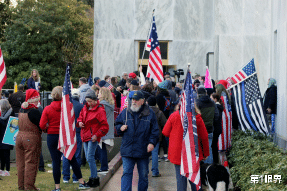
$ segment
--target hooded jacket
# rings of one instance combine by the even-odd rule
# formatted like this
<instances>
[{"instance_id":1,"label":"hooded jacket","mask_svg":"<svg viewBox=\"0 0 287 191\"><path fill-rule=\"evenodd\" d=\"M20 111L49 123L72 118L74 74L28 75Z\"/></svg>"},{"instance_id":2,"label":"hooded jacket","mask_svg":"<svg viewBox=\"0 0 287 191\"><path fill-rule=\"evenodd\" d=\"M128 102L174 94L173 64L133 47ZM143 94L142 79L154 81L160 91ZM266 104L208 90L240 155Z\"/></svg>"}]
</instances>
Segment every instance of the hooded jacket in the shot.
<instances>
[{"instance_id":1,"label":"hooded jacket","mask_svg":"<svg viewBox=\"0 0 287 191\"><path fill-rule=\"evenodd\" d=\"M157 120L159 129L159 141L163 140L162 139L162 132L163 128L165 125L167 120L165 116L161 110L159 110L159 108L155 106L150 106L150 107L154 112L156 115Z\"/></svg>"},{"instance_id":2,"label":"hooded jacket","mask_svg":"<svg viewBox=\"0 0 287 191\"><path fill-rule=\"evenodd\" d=\"M205 96L201 96L198 100L197 98L197 106L201 113L201 116L205 124L208 134L213 133L214 130L213 123L214 120L218 120L218 116L219 114L214 102L207 96L209 95L203 95Z\"/></svg>"},{"instance_id":3,"label":"hooded jacket","mask_svg":"<svg viewBox=\"0 0 287 191\"><path fill-rule=\"evenodd\" d=\"M142 158L149 157L151 153L147 153L147 148L148 144L153 144L155 147L159 139L159 130L155 113L145 103L141 108L139 112L134 112L129 109L131 108L125 108L120 114L116 120L116 126L117 134L122 137L122 141L120 151L123 157ZM119 129L126 124L127 126L127 130L123 132Z\"/></svg>"},{"instance_id":4,"label":"hooded jacket","mask_svg":"<svg viewBox=\"0 0 287 191\"><path fill-rule=\"evenodd\" d=\"M105 109L106 115L107 120L109 127L108 133L103 137L101 138L104 140L109 139L113 139L114 137L114 105L109 104L106 100L102 100L101 102L100 100L100 104L103 104Z\"/></svg>"},{"instance_id":5,"label":"hooded jacket","mask_svg":"<svg viewBox=\"0 0 287 191\"><path fill-rule=\"evenodd\" d=\"M277 106L277 87L274 85L273 85L267 89L264 95L264 100L263 107L264 105L264 110L267 114L267 108L270 108L271 110L271 114L276 114Z\"/></svg>"},{"instance_id":6,"label":"hooded jacket","mask_svg":"<svg viewBox=\"0 0 287 191\"><path fill-rule=\"evenodd\" d=\"M168 160L169 159L171 163L178 165L182 164L181 163L181 153L182 149L183 133L183 127L180 119L180 115L179 111L175 111L177 112L172 113L169 118L162 132L166 137L169 137ZM198 139L199 160L201 160L205 157L209 156L209 147L208 134L206 130L205 126L200 114L199 114L197 115L196 116L196 120Z\"/></svg>"},{"instance_id":7,"label":"hooded jacket","mask_svg":"<svg viewBox=\"0 0 287 191\"><path fill-rule=\"evenodd\" d=\"M42 130L46 130L47 128L47 133L50 134L59 134L60 121L61 113L61 101L53 101L50 105L46 106L43 111L40 122L40 127ZM48 127L45 126L48 124Z\"/></svg>"},{"instance_id":8,"label":"hooded jacket","mask_svg":"<svg viewBox=\"0 0 287 191\"><path fill-rule=\"evenodd\" d=\"M90 84L84 84L82 85L81 85L79 89L80 93L80 101L79 99L80 103L83 103L85 99L86 93L88 90L89 89L92 87L88 85Z\"/></svg>"},{"instance_id":9,"label":"hooded jacket","mask_svg":"<svg viewBox=\"0 0 287 191\"><path fill-rule=\"evenodd\" d=\"M87 142L91 140L92 136L95 135L97 136L97 141L100 142L101 138L107 134L109 130L109 126L107 121L106 114L104 107L101 103L100 105L98 100L97 103L92 109L89 109L89 106L86 104L81 111L79 116L77 120L77 126L79 126L79 122L85 123L83 128L81 128L81 138L83 142Z\"/></svg>"},{"instance_id":10,"label":"hooded jacket","mask_svg":"<svg viewBox=\"0 0 287 191\"><path fill-rule=\"evenodd\" d=\"M10 116L13 115L13 111L11 107L6 113L2 112L0 119L0 149L7 149L12 150L13 148L13 146L12 145L4 144L2 143L6 129L8 121Z\"/></svg>"}]
</instances>

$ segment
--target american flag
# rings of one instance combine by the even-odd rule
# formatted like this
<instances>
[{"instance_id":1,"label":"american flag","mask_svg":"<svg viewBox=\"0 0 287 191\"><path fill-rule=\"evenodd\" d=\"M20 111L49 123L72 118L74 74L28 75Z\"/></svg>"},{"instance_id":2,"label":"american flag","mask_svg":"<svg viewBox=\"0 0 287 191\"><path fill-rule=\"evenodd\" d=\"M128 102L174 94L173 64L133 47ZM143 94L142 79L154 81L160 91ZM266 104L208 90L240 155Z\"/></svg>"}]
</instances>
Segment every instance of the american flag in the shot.
<instances>
[{"instance_id":1,"label":"american flag","mask_svg":"<svg viewBox=\"0 0 287 191\"><path fill-rule=\"evenodd\" d=\"M181 122L183 126L184 130L183 137L181 157L181 167L180 174L188 178L192 182L196 184L197 191L201 188L200 170L200 166L198 146L198 139L196 121L194 104L194 100L192 90L192 81L189 69L185 81L184 89L181 96L181 107L180 112Z\"/></svg>"},{"instance_id":2,"label":"american flag","mask_svg":"<svg viewBox=\"0 0 287 191\"><path fill-rule=\"evenodd\" d=\"M103 86L109 89L110 90L112 90L114 88L110 83L106 82L107 83Z\"/></svg>"},{"instance_id":3,"label":"american flag","mask_svg":"<svg viewBox=\"0 0 287 191\"><path fill-rule=\"evenodd\" d=\"M7 78L6 71L6 69L3 56L1 49L0 47L0 90L1 90L5 83Z\"/></svg>"},{"instance_id":4,"label":"american flag","mask_svg":"<svg viewBox=\"0 0 287 191\"><path fill-rule=\"evenodd\" d=\"M147 45L148 48L149 46L149 42L151 43L150 45L149 64L148 62L147 77L149 78L153 78L156 83L158 84L163 81L163 72L161 56L160 48L158 40L158 38L156 30L155 17L153 17L153 21L150 33L150 36Z\"/></svg>"},{"instance_id":5,"label":"american flag","mask_svg":"<svg viewBox=\"0 0 287 191\"><path fill-rule=\"evenodd\" d=\"M222 92L221 99L223 103L224 107L224 109L222 113L222 132L219 137L218 142L218 150L221 151L226 151L230 149L231 147L231 142L232 124L232 112L228 97L225 93L226 92Z\"/></svg>"},{"instance_id":6,"label":"american flag","mask_svg":"<svg viewBox=\"0 0 287 191\"><path fill-rule=\"evenodd\" d=\"M251 61L235 74L230 78L234 81L235 84L239 83L245 79L249 76L256 72L254 63L254 59L251 60Z\"/></svg>"},{"instance_id":7,"label":"american flag","mask_svg":"<svg viewBox=\"0 0 287 191\"><path fill-rule=\"evenodd\" d=\"M257 74L254 74L254 75L243 81L239 84L232 88L235 99L236 112L240 123L241 128L243 131L247 130L251 130L258 131L267 135L269 134L270 130L269 131L269 126L265 112L263 112L263 104L261 95L258 83Z\"/></svg>"},{"instance_id":8,"label":"american flag","mask_svg":"<svg viewBox=\"0 0 287 191\"><path fill-rule=\"evenodd\" d=\"M227 83L228 81L227 88L228 88L232 85L231 78L229 77L227 78L226 79Z\"/></svg>"},{"instance_id":9,"label":"american flag","mask_svg":"<svg viewBox=\"0 0 287 191\"><path fill-rule=\"evenodd\" d=\"M58 148L64 155L67 159L71 160L73 157L76 151L77 147L76 137L75 120L75 115L72 102L71 93L70 72L70 64L67 64L65 79L63 89L61 108L61 115L60 124L59 137Z\"/></svg>"},{"instance_id":10,"label":"american flag","mask_svg":"<svg viewBox=\"0 0 287 191\"><path fill-rule=\"evenodd\" d=\"M88 80L89 87L90 86L94 85L93 84L93 80L91 76L91 75L90 73Z\"/></svg>"}]
</instances>

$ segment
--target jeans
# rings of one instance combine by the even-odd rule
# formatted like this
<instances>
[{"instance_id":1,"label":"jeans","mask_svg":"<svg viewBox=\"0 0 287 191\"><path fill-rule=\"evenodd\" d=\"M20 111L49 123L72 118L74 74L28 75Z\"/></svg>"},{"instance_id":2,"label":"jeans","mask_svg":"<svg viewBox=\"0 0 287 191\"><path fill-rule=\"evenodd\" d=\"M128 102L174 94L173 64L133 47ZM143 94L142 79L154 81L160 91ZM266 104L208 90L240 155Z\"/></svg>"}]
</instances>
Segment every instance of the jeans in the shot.
<instances>
[{"instance_id":1,"label":"jeans","mask_svg":"<svg viewBox=\"0 0 287 191\"><path fill-rule=\"evenodd\" d=\"M81 156L82 142L80 133L76 133L77 147L74 157L76 158L77 163L78 163L80 167L81 165ZM70 164L68 159L64 156L63 157L63 170L62 172L63 176L63 180L68 181L69 181L70 177ZM72 177L73 179L73 181L78 181L77 176L76 178L75 172Z\"/></svg>"},{"instance_id":2,"label":"jeans","mask_svg":"<svg viewBox=\"0 0 287 191\"><path fill-rule=\"evenodd\" d=\"M209 133L211 134L208 134L209 146L209 150L210 154L206 160L203 162L210 164L214 163L213 162L213 160L212 147L211 148L213 137L213 133Z\"/></svg>"},{"instance_id":3,"label":"jeans","mask_svg":"<svg viewBox=\"0 0 287 191\"><path fill-rule=\"evenodd\" d=\"M52 160L53 171L53 175L55 184L60 184L61 172L61 158L62 154L58 149L59 134L48 134L47 137L47 142L48 148L50 152ZM82 178L82 174L81 171L80 166L77 161L75 157L75 155L70 162L69 160L70 165L71 164L73 171L76 175L77 178L80 179Z\"/></svg>"},{"instance_id":4,"label":"jeans","mask_svg":"<svg viewBox=\"0 0 287 191\"><path fill-rule=\"evenodd\" d=\"M90 178L97 178L97 168L95 158L95 154L98 144L97 140L96 142L88 141L89 142L84 142L84 148L87 162L89 163L89 167L90 167L91 174Z\"/></svg>"},{"instance_id":5,"label":"jeans","mask_svg":"<svg viewBox=\"0 0 287 191\"><path fill-rule=\"evenodd\" d=\"M101 166L100 170L105 171L109 170L108 169L108 161L107 154L106 145L103 141L102 144L102 148L100 150L100 158Z\"/></svg>"},{"instance_id":6,"label":"jeans","mask_svg":"<svg viewBox=\"0 0 287 191\"><path fill-rule=\"evenodd\" d=\"M135 164L136 162L137 164L138 173L139 177L138 186L138 191L147 191L148 187L148 167L149 159L148 157L144 158L138 158L122 157L123 165L123 174L121 180L121 191L131 191L132 189L132 185L133 171Z\"/></svg>"},{"instance_id":7,"label":"jeans","mask_svg":"<svg viewBox=\"0 0 287 191\"><path fill-rule=\"evenodd\" d=\"M40 159L39 166L39 170L43 170L45 169L44 166L45 168L44 163L42 152L41 150Z\"/></svg>"},{"instance_id":8,"label":"jeans","mask_svg":"<svg viewBox=\"0 0 287 191\"><path fill-rule=\"evenodd\" d=\"M187 189L187 180L188 180L191 186L191 190L193 191L197 191L196 189L196 185L190 181L184 176L183 177L180 173L180 165L175 165L176 178L177 182L177 191L186 191ZM200 190L202 190L201 188Z\"/></svg>"},{"instance_id":9,"label":"jeans","mask_svg":"<svg viewBox=\"0 0 287 191\"><path fill-rule=\"evenodd\" d=\"M159 174L158 163L158 157L159 145L159 141L152 152L152 167L151 172L152 170L152 175L155 176Z\"/></svg>"}]
</instances>

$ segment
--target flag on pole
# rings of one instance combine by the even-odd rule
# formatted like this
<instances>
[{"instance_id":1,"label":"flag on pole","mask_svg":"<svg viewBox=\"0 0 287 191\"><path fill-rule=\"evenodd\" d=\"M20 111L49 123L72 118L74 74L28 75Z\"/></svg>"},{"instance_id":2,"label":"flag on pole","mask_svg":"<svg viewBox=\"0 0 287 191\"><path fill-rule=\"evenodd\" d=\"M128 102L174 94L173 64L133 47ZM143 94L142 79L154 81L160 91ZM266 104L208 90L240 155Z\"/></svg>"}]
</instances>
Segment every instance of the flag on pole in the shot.
<instances>
[{"instance_id":1,"label":"flag on pole","mask_svg":"<svg viewBox=\"0 0 287 191\"><path fill-rule=\"evenodd\" d=\"M268 122L267 121L266 113L263 110L263 103L258 83L257 75L255 72L252 76L233 87L232 88L235 99L236 112L240 123L241 128L243 131L247 130L251 130L258 131L267 135L268 135L270 131Z\"/></svg>"},{"instance_id":2,"label":"flag on pole","mask_svg":"<svg viewBox=\"0 0 287 191\"><path fill-rule=\"evenodd\" d=\"M232 112L228 97L225 93L226 92L222 92L221 97L224 107L224 109L222 113L222 132L219 137L218 140L218 150L221 151L226 151L230 149L231 147L231 142L232 124Z\"/></svg>"},{"instance_id":3,"label":"flag on pole","mask_svg":"<svg viewBox=\"0 0 287 191\"><path fill-rule=\"evenodd\" d=\"M231 78L234 82L235 84L239 83L254 73L256 70L255 71L254 59L251 60L251 61L240 70L231 77Z\"/></svg>"},{"instance_id":4,"label":"flag on pole","mask_svg":"<svg viewBox=\"0 0 287 191\"><path fill-rule=\"evenodd\" d=\"M196 121L193 95L192 88L192 81L189 69L187 75L185 81L184 89L181 95L181 105L180 112L181 122L184 129L182 146L181 159L181 165L180 174L188 178L192 182L196 184L197 191L201 188L200 169L199 153L198 146L198 139Z\"/></svg>"},{"instance_id":5,"label":"flag on pole","mask_svg":"<svg viewBox=\"0 0 287 191\"><path fill-rule=\"evenodd\" d=\"M147 77L149 78L153 78L156 83L158 84L163 81L163 70L161 56L160 48L158 40L157 32L156 30L155 17L153 17L153 21L150 33L149 39L147 45L148 48L149 46L149 41L150 43L150 50L148 66L147 73Z\"/></svg>"},{"instance_id":6,"label":"flag on pole","mask_svg":"<svg viewBox=\"0 0 287 191\"><path fill-rule=\"evenodd\" d=\"M111 83L106 82L106 84L102 87L105 87L109 89L110 90L112 90L114 88L113 85L109 84Z\"/></svg>"},{"instance_id":7,"label":"flag on pole","mask_svg":"<svg viewBox=\"0 0 287 191\"><path fill-rule=\"evenodd\" d=\"M205 81L204 84L205 88L213 88L213 87L210 75L208 67L206 69Z\"/></svg>"},{"instance_id":8,"label":"flag on pole","mask_svg":"<svg viewBox=\"0 0 287 191\"><path fill-rule=\"evenodd\" d=\"M18 89L17 84L17 82L14 82L14 93L16 93Z\"/></svg>"},{"instance_id":9,"label":"flag on pole","mask_svg":"<svg viewBox=\"0 0 287 191\"><path fill-rule=\"evenodd\" d=\"M1 90L5 83L7 78L6 71L6 69L3 56L1 49L0 47L0 90Z\"/></svg>"},{"instance_id":10,"label":"flag on pole","mask_svg":"<svg viewBox=\"0 0 287 191\"><path fill-rule=\"evenodd\" d=\"M77 147L76 137L75 120L75 116L71 95L70 73L70 64L67 64L65 79L64 83L62 96L61 111L60 128L59 133L59 137L58 148L64 155L68 160L72 159L76 151Z\"/></svg>"},{"instance_id":11,"label":"flag on pole","mask_svg":"<svg viewBox=\"0 0 287 191\"><path fill-rule=\"evenodd\" d=\"M227 89L232 86L231 78L229 77L227 78L226 79L227 83L228 81L227 88Z\"/></svg>"},{"instance_id":12,"label":"flag on pole","mask_svg":"<svg viewBox=\"0 0 287 191\"><path fill-rule=\"evenodd\" d=\"M91 72L88 79L88 83L90 87L91 86L93 85L93 80L91 76Z\"/></svg>"}]
</instances>

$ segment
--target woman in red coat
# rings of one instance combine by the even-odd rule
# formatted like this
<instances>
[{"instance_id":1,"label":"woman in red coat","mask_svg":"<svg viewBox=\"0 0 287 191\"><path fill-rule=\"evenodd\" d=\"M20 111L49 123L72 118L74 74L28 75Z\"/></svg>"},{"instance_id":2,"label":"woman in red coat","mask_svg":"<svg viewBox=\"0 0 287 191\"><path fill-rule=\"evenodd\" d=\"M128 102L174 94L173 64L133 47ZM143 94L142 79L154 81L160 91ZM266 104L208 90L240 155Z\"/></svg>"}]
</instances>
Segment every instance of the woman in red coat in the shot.
<instances>
[{"instance_id":1,"label":"woman in red coat","mask_svg":"<svg viewBox=\"0 0 287 191\"><path fill-rule=\"evenodd\" d=\"M106 114L104 106L100 104L94 90L89 89L86 94L85 101L86 99L86 104L82 110L77 120L77 124L81 129L81 138L84 145L84 149L86 158L89 164L91 172L91 176L88 183L90 187L95 187L99 186L99 178L97 175L97 168L95 160L95 152L97 148L98 143L100 142L101 138L107 134L109 130L109 126L107 121Z\"/></svg>"},{"instance_id":2,"label":"woman in red coat","mask_svg":"<svg viewBox=\"0 0 287 191\"><path fill-rule=\"evenodd\" d=\"M166 123L162 132L166 137L169 137L168 160L175 165L177 184L177 190L180 191L186 191L187 185L187 178L183 176L180 175L181 153L182 149L183 133L183 127L181 121L179 110L178 110L171 114ZM209 155L209 149L208 134L205 126L198 109L196 109L197 113L196 117L196 121L198 137L199 159L200 160L205 160ZM195 184L191 182L190 182L192 189L192 190L196 190ZM176 108L179 108L177 104Z\"/></svg>"}]
</instances>

